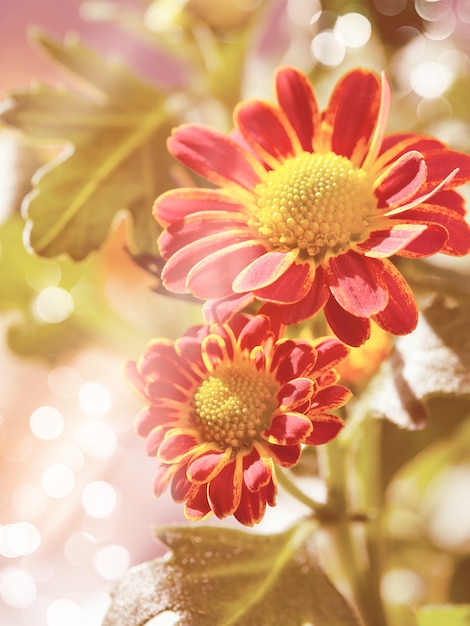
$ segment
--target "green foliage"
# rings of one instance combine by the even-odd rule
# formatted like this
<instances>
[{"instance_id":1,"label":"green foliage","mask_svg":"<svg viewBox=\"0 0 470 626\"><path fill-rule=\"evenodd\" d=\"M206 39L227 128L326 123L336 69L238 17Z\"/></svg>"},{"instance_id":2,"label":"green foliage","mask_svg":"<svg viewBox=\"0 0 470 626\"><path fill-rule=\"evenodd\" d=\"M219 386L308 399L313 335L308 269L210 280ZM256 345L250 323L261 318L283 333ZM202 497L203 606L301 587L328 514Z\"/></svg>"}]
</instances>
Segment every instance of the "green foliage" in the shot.
<instances>
[{"instance_id":1,"label":"green foliage","mask_svg":"<svg viewBox=\"0 0 470 626\"><path fill-rule=\"evenodd\" d=\"M75 349L86 340L109 342L114 348L129 339L130 332L136 341L136 334L106 304L102 296L103 286L103 269L99 257L93 255L79 264L65 258L55 260L42 258L28 253L22 244L23 221L17 214L0 226L0 262L2 278L0 282L0 312L12 313L7 341L14 352L26 356L41 355L51 360L70 349ZM61 290L60 294L71 299L70 314L59 321L49 322L41 318L36 309L37 298L42 291L52 287ZM58 313L57 306L51 313Z\"/></svg>"},{"instance_id":2,"label":"green foliage","mask_svg":"<svg viewBox=\"0 0 470 626\"><path fill-rule=\"evenodd\" d=\"M470 605L447 605L443 606L427 606L417 611L416 618L416 622L417 626L470 626Z\"/></svg>"},{"instance_id":3,"label":"green foliage","mask_svg":"<svg viewBox=\"0 0 470 626\"><path fill-rule=\"evenodd\" d=\"M157 225L150 212L155 198L170 185L168 168L171 161L165 143L172 124L171 115L162 92L144 82L118 62L104 59L76 39L69 39L63 45L37 31L34 36L41 48L81 83L81 91L35 84L32 90L13 92L3 108L3 121L33 138L66 145L59 155L35 174L33 191L26 200L28 243L38 255L53 257L65 253L75 260L82 260L92 251L100 247L116 214L123 209L131 211L136 225L133 244L136 252L156 252Z\"/></svg>"},{"instance_id":4,"label":"green foliage","mask_svg":"<svg viewBox=\"0 0 470 626\"><path fill-rule=\"evenodd\" d=\"M277 624L284 626L301 626L307 622L319 626L358 626L358 621L345 601L320 568L309 540L313 529L312 522L303 522L281 534L266 536L253 535L236 530L208 527L159 528L156 532L157 536L171 551L171 555L136 567L129 571L114 589L112 604L102 626L144 626L154 617L166 611L174 611L179 617L178 625L185 626L270 626Z\"/></svg>"}]
</instances>

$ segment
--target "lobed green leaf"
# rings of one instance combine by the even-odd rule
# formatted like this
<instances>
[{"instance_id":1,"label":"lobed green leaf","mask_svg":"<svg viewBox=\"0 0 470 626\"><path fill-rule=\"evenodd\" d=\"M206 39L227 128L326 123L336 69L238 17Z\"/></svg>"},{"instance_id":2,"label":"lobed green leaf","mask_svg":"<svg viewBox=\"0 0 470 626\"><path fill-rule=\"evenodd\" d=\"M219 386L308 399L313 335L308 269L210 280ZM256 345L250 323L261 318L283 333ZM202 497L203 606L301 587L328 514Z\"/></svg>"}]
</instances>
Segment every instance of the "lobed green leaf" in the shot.
<instances>
[{"instance_id":1,"label":"lobed green leaf","mask_svg":"<svg viewBox=\"0 0 470 626\"><path fill-rule=\"evenodd\" d=\"M102 626L143 626L155 617L171 610L179 626L271 626L276 623L285 626L301 626L307 624L318 626L358 626L359 622L352 610L321 569L309 541L314 527L311 522L302 522L283 533L270 536L262 536L235 530L203 526L199 527L161 528L156 531L157 537L172 551L164 558L140 565L130 570L115 587L111 606Z\"/></svg>"}]
</instances>

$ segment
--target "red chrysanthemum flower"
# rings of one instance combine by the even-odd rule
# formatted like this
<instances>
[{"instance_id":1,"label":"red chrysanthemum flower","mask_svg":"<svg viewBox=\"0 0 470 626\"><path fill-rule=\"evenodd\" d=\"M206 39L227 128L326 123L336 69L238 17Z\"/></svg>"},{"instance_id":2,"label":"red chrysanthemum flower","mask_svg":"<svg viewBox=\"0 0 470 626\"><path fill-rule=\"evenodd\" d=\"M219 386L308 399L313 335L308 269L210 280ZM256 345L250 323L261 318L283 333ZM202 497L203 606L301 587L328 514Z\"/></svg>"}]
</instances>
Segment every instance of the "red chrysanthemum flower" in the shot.
<instances>
[{"instance_id":1,"label":"red chrysanthemum flower","mask_svg":"<svg viewBox=\"0 0 470 626\"><path fill-rule=\"evenodd\" d=\"M235 129L230 137L200 124L181 125L169 139L169 150L179 161L221 188L171 190L156 201L155 216L166 229L159 238L161 253L166 262L162 276L165 287L174 292L188 292L207 301L204 309L207 321L223 322L256 299L266 302L262 312L280 311L283 323L290 324L306 320L322 309L335 334L350 345L361 345L370 334L370 319L392 334L406 334L415 328L418 315L414 296L404 278L388 258L393 255L420 259L438 252L462 256L470 250L470 229L464 218L464 200L453 188L470 180L470 156L447 148L441 141L416 134L384 134L390 100L388 83L367 70L354 70L345 75L336 87L324 112L319 110L312 87L302 72L286 66L276 72L277 104L255 100L241 103L235 113Z\"/></svg>"},{"instance_id":2,"label":"red chrysanthemum flower","mask_svg":"<svg viewBox=\"0 0 470 626\"><path fill-rule=\"evenodd\" d=\"M344 405L352 395L348 389L336 384L339 376L333 367L347 354L348 348L335 338L326 338L317 342L282 338L268 317L239 314L226 324L195 327L175 342L163 339L151 342L141 360L128 363L127 376L148 405L136 419L136 431L146 438L146 453L157 458L158 464L154 482L154 492L158 497L170 483L172 496L176 502L185 502L185 515L192 520L201 520L213 513L220 519L233 514L243 525L252 525L262 520L267 504L274 506L276 495L275 464L289 468L297 463L301 455L301 444L314 445L323 444L335 437L343 425L342 419L328 412Z\"/></svg>"}]
</instances>

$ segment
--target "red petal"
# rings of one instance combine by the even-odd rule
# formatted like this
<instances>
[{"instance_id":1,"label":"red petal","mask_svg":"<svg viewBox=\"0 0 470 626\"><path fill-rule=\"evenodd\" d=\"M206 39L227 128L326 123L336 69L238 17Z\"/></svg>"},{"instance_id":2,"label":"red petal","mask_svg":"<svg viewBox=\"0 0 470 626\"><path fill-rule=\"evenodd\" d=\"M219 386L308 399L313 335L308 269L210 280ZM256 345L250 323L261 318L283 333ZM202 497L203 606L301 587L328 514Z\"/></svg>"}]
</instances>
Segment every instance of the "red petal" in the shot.
<instances>
[{"instance_id":1,"label":"red petal","mask_svg":"<svg viewBox=\"0 0 470 626\"><path fill-rule=\"evenodd\" d=\"M302 449L300 444L290 445L280 445L269 443L267 446L271 456L276 463L282 467L292 467L297 464L301 456Z\"/></svg>"},{"instance_id":2,"label":"red petal","mask_svg":"<svg viewBox=\"0 0 470 626\"><path fill-rule=\"evenodd\" d=\"M231 319L234 315L254 302L255 298L251 292L247 294L232 294L226 297L207 301L203 306L203 312L205 320L210 324L216 322L221 323L225 323Z\"/></svg>"},{"instance_id":3,"label":"red petal","mask_svg":"<svg viewBox=\"0 0 470 626\"><path fill-rule=\"evenodd\" d=\"M385 258L397 253L405 248L425 231L427 227L421 224L400 224L383 230L372 232L367 240L357 245L357 246L365 256L372 258Z\"/></svg>"},{"instance_id":4,"label":"red petal","mask_svg":"<svg viewBox=\"0 0 470 626\"><path fill-rule=\"evenodd\" d=\"M264 176L264 169L257 160L238 144L222 133L203 125L191 124L186 124L177 128L168 141L168 148L172 155L198 174L221 187L229 187L235 184L251 191L260 181L260 176Z\"/></svg>"},{"instance_id":5,"label":"red petal","mask_svg":"<svg viewBox=\"0 0 470 626\"><path fill-rule=\"evenodd\" d=\"M381 89L380 102L377 123L373 133L369 149L361 165L361 169L368 170L372 168L381 148L388 119L391 102L391 93L390 86L386 78L384 72L381 75Z\"/></svg>"},{"instance_id":6,"label":"red petal","mask_svg":"<svg viewBox=\"0 0 470 626\"><path fill-rule=\"evenodd\" d=\"M311 419L315 419L315 411L320 410L321 412L334 410L345 405L352 398L352 392L348 389L340 385L334 385L320 390L313 399L308 414Z\"/></svg>"},{"instance_id":7,"label":"red petal","mask_svg":"<svg viewBox=\"0 0 470 626\"><path fill-rule=\"evenodd\" d=\"M261 315L256 315L244 326L239 335L238 340L239 350L251 352L256 347L264 344L268 339L273 337L269 318Z\"/></svg>"},{"instance_id":8,"label":"red petal","mask_svg":"<svg viewBox=\"0 0 470 626\"><path fill-rule=\"evenodd\" d=\"M253 448L249 454L243 457L243 479L246 486L250 491L259 491L261 487L265 486L272 478L272 467L270 459L266 454L261 456L257 449Z\"/></svg>"},{"instance_id":9,"label":"red petal","mask_svg":"<svg viewBox=\"0 0 470 626\"><path fill-rule=\"evenodd\" d=\"M207 490L206 486L202 486L197 489L192 490L187 499L184 512L187 519L194 521L200 521L208 517L208 515L212 513L207 496Z\"/></svg>"},{"instance_id":10,"label":"red petal","mask_svg":"<svg viewBox=\"0 0 470 626\"><path fill-rule=\"evenodd\" d=\"M275 252L271 251L264 254L254 260L242 270L233 282L233 292L242 293L256 290L271 284L281 276L293 265L298 254L296 251L284 252Z\"/></svg>"},{"instance_id":11,"label":"red petal","mask_svg":"<svg viewBox=\"0 0 470 626\"><path fill-rule=\"evenodd\" d=\"M171 485L171 494L174 501L178 503L184 502L190 493L194 490L194 486L188 479L186 475L186 464L177 465L178 469L175 473Z\"/></svg>"},{"instance_id":12,"label":"red petal","mask_svg":"<svg viewBox=\"0 0 470 626\"><path fill-rule=\"evenodd\" d=\"M396 335L402 335L410 333L416 327L418 319L418 313L416 303L413 292L401 274L393 264L389 260L384 260L384 278L386 282L390 293L388 305L383 311L371 318L385 330Z\"/></svg>"},{"instance_id":13,"label":"red petal","mask_svg":"<svg viewBox=\"0 0 470 626\"><path fill-rule=\"evenodd\" d=\"M328 323L335 335L340 339L349 345L358 347L363 344L370 336L370 324L369 319L353 316L342 308L332 296L323 310Z\"/></svg>"},{"instance_id":14,"label":"red petal","mask_svg":"<svg viewBox=\"0 0 470 626\"><path fill-rule=\"evenodd\" d=\"M223 338L216 334L211 334L203 339L202 344L202 356L204 364L208 371L209 372L213 371L220 363L230 360L226 341Z\"/></svg>"},{"instance_id":15,"label":"red petal","mask_svg":"<svg viewBox=\"0 0 470 626\"><path fill-rule=\"evenodd\" d=\"M388 301L388 292L382 278L382 261L366 258L352 251L345 254L331 258L325 270L328 278L330 290L338 304L346 311L358 317L367 317L384 309Z\"/></svg>"},{"instance_id":16,"label":"red petal","mask_svg":"<svg viewBox=\"0 0 470 626\"><path fill-rule=\"evenodd\" d=\"M378 118L381 100L381 86L378 77L373 73L363 70L353 70L345 75L339 82L332 94L324 115L323 124L332 128L331 150L350 159L354 164L359 165L363 160L368 151L374 129Z\"/></svg>"},{"instance_id":17,"label":"red petal","mask_svg":"<svg viewBox=\"0 0 470 626\"><path fill-rule=\"evenodd\" d=\"M315 390L315 383L309 378L297 378L290 381L286 384L278 391L277 396L280 410L293 411L310 400Z\"/></svg>"},{"instance_id":18,"label":"red petal","mask_svg":"<svg viewBox=\"0 0 470 626\"><path fill-rule=\"evenodd\" d=\"M266 508L268 486L257 492L251 492L245 487L242 492L240 502L238 507L233 516L242 524L250 527L259 522L260 522L264 515Z\"/></svg>"},{"instance_id":19,"label":"red petal","mask_svg":"<svg viewBox=\"0 0 470 626\"><path fill-rule=\"evenodd\" d=\"M254 153L270 166L274 167L285 158L295 156L291 138L286 129L286 124L281 112L270 103L258 100L244 101L239 107L235 114L239 129L248 145Z\"/></svg>"},{"instance_id":20,"label":"red petal","mask_svg":"<svg viewBox=\"0 0 470 626\"><path fill-rule=\"evenodd\" d=\"M219 211L235 213L243 213L244 208L237 199L230 195L225 190L213 189L189 188L170 190L158 197L154 204L153 213L157 220L163 225L173 224L182 220L195 213Z\"/></svg>"},{"instance_id":21,"label":"red petal","mask_svg":"<svg viewBox=\"0 0 470 626\"><path fill-rule=\"evenodd\" d=\"M212 299L224 297L233 293L232 284L237 275L253 260L265 254L266 250L264 245L252 240L248 240L228 246L213 253L199 261L189 272L187 278L187 285L193 295L202 299Z\"/></svg>"},{"instance_id":22,"label":"red petal","mask_svg":"<svg viewBox=\"0 0 470 626\"><path fill-rule=\"evenodd\" d=\"M297 135L304 151L308 152L312 152L313 142L315 133L319 131L320 127L320 115L316 99L311 86L305 75L294 68L288 67L282 67L277 71L276 80L276 87L277 97L279 104Z\"/></svg>"},{"instance_id":23,"label":"red petal","mask_svg":"<svg viewBox=\"0 0 470 626\"><path fill-rule=\"evenodd\" d=\"M442 226L434 224L430 224L422 234L415 239L408 245L397 253L400 256L410 258L421 258L433 255L439 252L445 252L446 243L448 239L449 232Z\"/></svg>"},{"instance_id":24,"label":"red petal","mask_svg":"<svg viewBox=\"0 0 470 626\"><path fill-rule=\"evenodd\" d=\"M330 293L324 278L324 271L322 266L317 266L314 279L309 291L303 298L294 304L285 305L281 305L270 303L263 305L259 311L259 313L278 318L283 324L288 325L294 324L311 318L316 313L324 307L328 299Z\"/></svg>"},{"instance_id":25,"label":"red petal","mask_svg":"<svg viewBox=\"0 0 470 626\"><path fill-rule=\"evenodd\" d=\"M290 445L302 443L307 435L311 432L311 422L307 417L299 413L283 413L275 416L272 421L270 428L264 431L262 435L268 442L280 445Z\"/></svg>"},{"instance_id":26,"label":"red petal","mask_svg":"<svg viewBox=\"0 0 470 626\"><path fill-rule=\"evenodd\" d=\"M410 151L398 158L380 177L376 182L377 186L375 192L378 202L378 207L401 206L415 196L426 180L427 172L426 162L421 154L415 151Z\"/></svg>"},{"instance_id":27,"label":"red petal","mask_svg":"<svg viewBox=\"0 0 470 626\"><path fill-rule=\"evenodd\" d=\"M275 281L272 284L261 289L257 289L253 292L257 298L261 300L285 304L296 303L301 300L308 294L314 279L314 266L309 262L300 264L295 263L290 267Z\"/></svg>"},{"instance_id":28,"label":"red petal","mask_svg":"<svg viewBox=\"0 0 470 626\"><path fill-rule=\"evenodd\" d=\"M187 476L190 481L194 483L206 483L213 479L230 460L231 453L231 449L229 448L222 452L216 450L212 450L199 455L191 460L188 465L187 472Z\"/></svg>"},{"instance_id":29,"label":"red petal","mask_svg":"<svg viewBox=\"0 0 470 626\"><path fill-rule=\"evenodd\" d=\"M414 220L421 222L435 224L443 227L447 234L446 240L442 243L442 236L432 230L430 234L433 240L429 242L429 249L432 245L433 241L436 241L435 248L439 242L442 245L434 252L441 251L447 254L459 256L467 254L470 250L470 228L468 224L459 214L454 212L443 206L437 206L433 204L423 204L418 207L408 210L405 215L406 219ZM434 202L435 197L431 198Z\"/></svg>"},{"instance_id":30,"label":"red petal","mask_svg":"<svg viewBox=\"0 0 470 626\"><path fill-rule=\"evenodd\" d=\"M334 415L322 414L324 415L317 415L312 419L313 423L313 430L311 434L304 443L314 445L320 445L331 441L341 430L344 426L344 422L338 417Z\"/></svg>"},{"instance_id":31,"label":"red petal","mask_svg":"<svg viewBox=\"0 0 470 626\"><path fill-rule=\"evenodd\" d=\"M325 338L316 343L315 345L317 352L317 360L315 366L315 375L317 376L322 373L323 373L337 365L341 360L347 356L349 352L349 348L337 339L335 338Z\"/></svg>"},{"instance_id":32,"label":"red petal","mask_svg":"<svg viewBox=\"0 0 470 626\"><path fill-rule=\"evenodd\" d=\"M295 342L294 340L286 339L278 341L273 349L272 355L271 372L275 372L276 378L281 384L285 384L293 379L307 376L314 367L316 359L316 351L314 347L308 343Z\"/></svg>"},{"instance_id":33,"label":"red petal","mask_svg":"<svg viewBox=\"0 0 470 626\"><path fill-rule=\"evenodd\" d=\"M173 429L160 446L158 454L161 461L171 463L179 462L186 456L193 453L195 447L199 445L199 443L193 434L188 434L180 429Z\"/></svg>"},{"instance_id":34,"label":"red petal","mask_svg":"<svg viewBox=\"0 0 470 626\"><path fill-rule=\"evenodd\" d=\"M221 519L234 513L239 504L242 490L242 458L238 454L233 461L224 467L220 473L208 484L208 497L211 508L216 516Z\"/></svg>"},{"instance_id":35,"label":"red petal","mask_svg":"<svg viewBox=\"0 0 470 626\"><path fill-rule=\"evenodd\" d=\"M164 267L161 275L161 279L165 287L173 292L180 293L186 293L189 291L187 287L187 278L189 271L203 259L217 251L224 248L229 245L237 245L242 242L252 240L251 233L241 230L236 231L232 230L225 233L217 233L194 242L176 252L169 259ZM166 257L166 250L161 250L162 256Z\"/></svg>"}]
</instances>

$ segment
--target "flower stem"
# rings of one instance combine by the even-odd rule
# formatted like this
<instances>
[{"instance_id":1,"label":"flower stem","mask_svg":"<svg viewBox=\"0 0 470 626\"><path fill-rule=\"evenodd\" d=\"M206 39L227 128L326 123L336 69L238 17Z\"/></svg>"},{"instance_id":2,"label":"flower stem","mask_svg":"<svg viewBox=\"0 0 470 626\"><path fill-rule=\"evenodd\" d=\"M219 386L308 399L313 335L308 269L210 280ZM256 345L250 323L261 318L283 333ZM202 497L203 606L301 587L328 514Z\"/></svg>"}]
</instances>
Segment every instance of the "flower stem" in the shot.
<instances>
[{"instance_id":1,"label":"flower stem","mask_svg":"<svg viewBox=\"0 0 470 626\"><path fill-rule=\"evenodd\" d=\"M309 507L320 521L325 521L331 519L331 509L326 505L313 499L300 490L296 485L287 475L287 473L278 467L276 470L276 476L279 484L289 493L298 500Z\"/></svg>"},{"instance_id":2,"label":"flower stem","mask_svg":"<svg viewBox=\"0 0 470 626\"><path fill-rule=\"evenodd\" d=\"M352 591L356 605L365 626L387 626L387 621L380 594L379 544L380 524L378 519L369 519L363 522L362 528L353 527L349 502L348 463L351 451L348 447L348 437L344 441L338 440L332 441L322 448L325 454L324 465L329 492L329 506L336 512L337 520L329 529L344 574ZM378 464L374 462L374 467L369 467L368 485L361 485L364 494L370 489L375 493L367 493L367 502L362 503L366 507L366 513L370 512L372 503L377 504L377 480ZM366 550L366 556L360 552L359 547ZM367 453L374 454L368 445ZM362 539L360 547L358 543L358 536ZM357 465L354 472L359 473ZM374 444L378 444L374 436ZM374 512L378 511L374 506Z\"/></svg>"}]
</instances>

